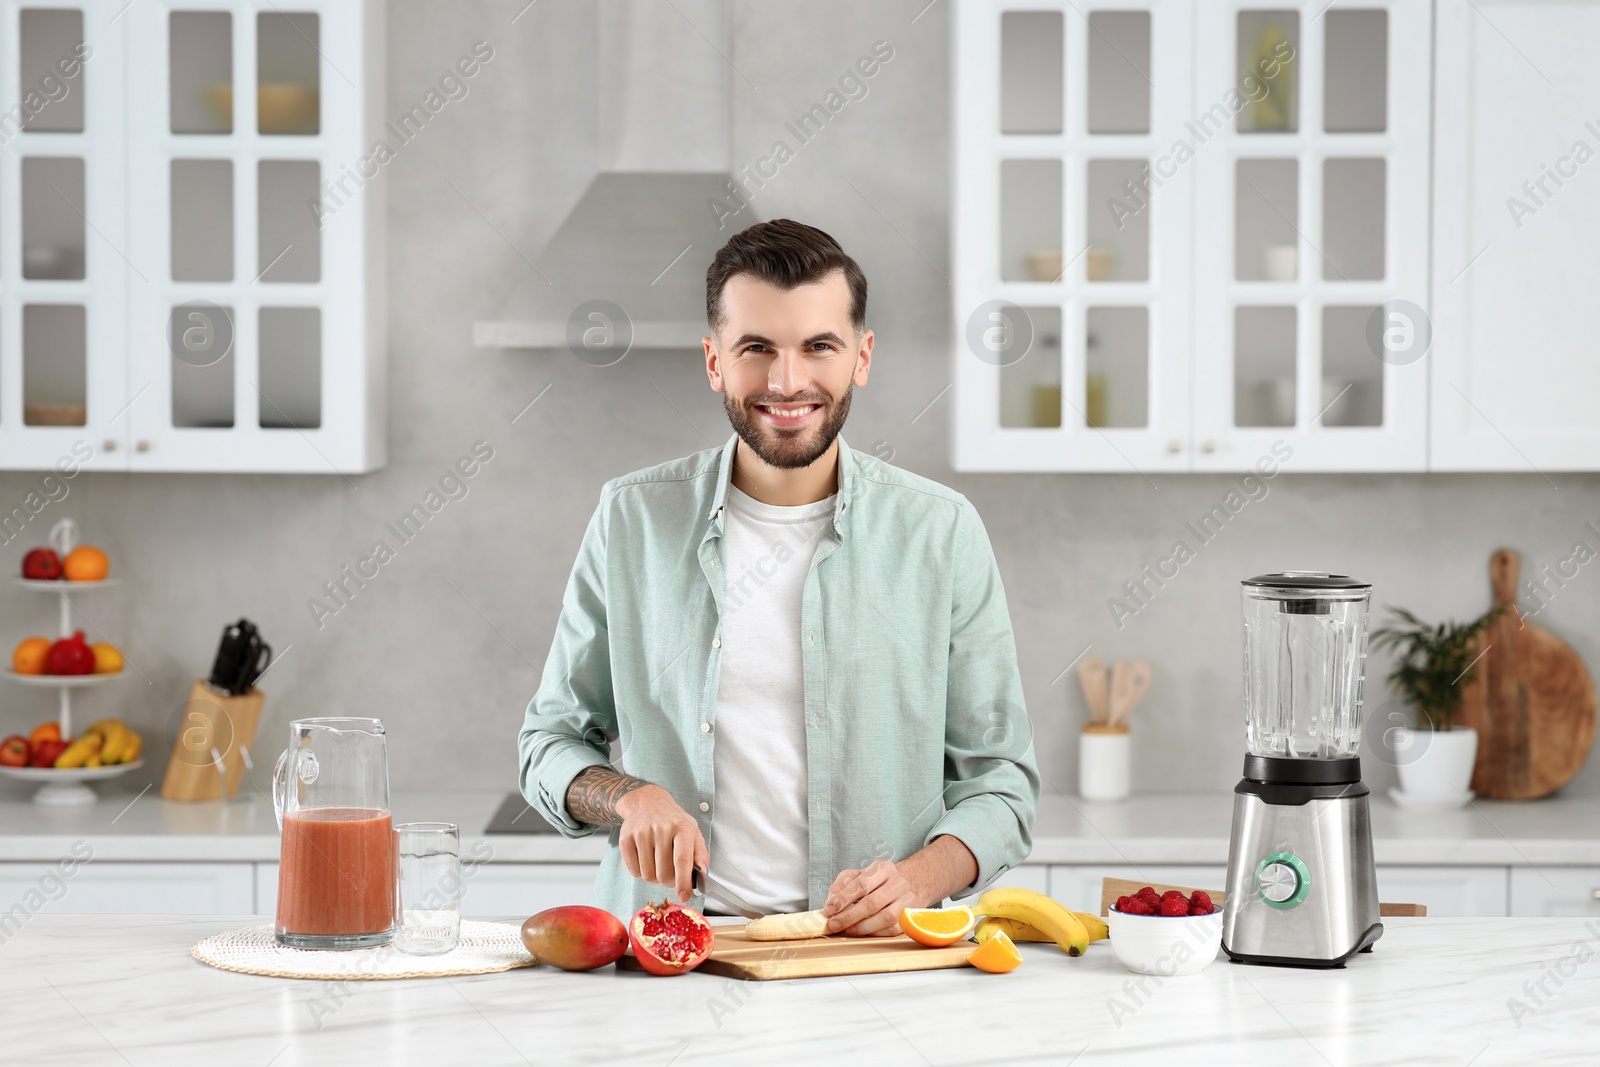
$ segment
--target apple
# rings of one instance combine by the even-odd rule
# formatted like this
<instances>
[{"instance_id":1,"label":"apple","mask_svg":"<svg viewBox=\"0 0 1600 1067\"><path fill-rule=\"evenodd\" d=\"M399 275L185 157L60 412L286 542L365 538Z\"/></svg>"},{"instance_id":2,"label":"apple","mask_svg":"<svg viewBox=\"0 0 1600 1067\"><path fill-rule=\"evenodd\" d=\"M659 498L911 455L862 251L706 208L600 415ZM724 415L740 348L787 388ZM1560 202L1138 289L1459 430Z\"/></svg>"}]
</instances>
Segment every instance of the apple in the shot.
<instances>
[{"instance_id":1,"label":"apple","mask_svg":"<svg viewBox=\"0 0 1600 1067\"><path fill-rule=\"evenodd\" d=\"M60 580L63 574L62 564L56 553L50 548L41 547L30 550L24 557L22 564L22 575L24 579L41 580Z\"/></svg>"},{"instance_id":2,"label":"apple","mask_svg":"<svg viewBox=\"0 0 1600 1067\"><path fill-rule=\"evenodd\" d=\"M27 739L19 735L12 735L0 742L0 766L19 767L24 767L28 765L30 754L30 747Z\"/></svg>"}]
</instances>

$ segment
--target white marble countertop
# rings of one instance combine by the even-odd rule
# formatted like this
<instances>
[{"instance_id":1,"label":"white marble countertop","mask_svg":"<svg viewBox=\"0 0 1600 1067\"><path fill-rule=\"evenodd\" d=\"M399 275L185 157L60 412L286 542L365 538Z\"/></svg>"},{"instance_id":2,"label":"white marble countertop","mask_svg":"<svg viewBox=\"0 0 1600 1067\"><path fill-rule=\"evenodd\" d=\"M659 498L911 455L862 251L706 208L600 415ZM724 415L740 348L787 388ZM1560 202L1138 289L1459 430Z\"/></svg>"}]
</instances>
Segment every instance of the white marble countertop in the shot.
<instances>
[{"instance_id":1,"label":"white marble countertop","mask_svg":"<svg viewBox=\"0 0 1600 1067\"><path fill-rule=\"evenodd\" d=\"M98 861L276 861L279 849L278 830L269 798L254 792L234 802L168 803L153 788L142 794L105 787L98 803L77 808L49 808L31 804L29 791L6 784L0 795L0 861L56 861L81 840L88 840ZM1386 797L1372 797L1376 860L1381 864L1600 866L1600 800L1551 799L1524 803L1478 801L1453 811L1433 812L1400 809ZM1148 794L1120 802L1092 802L1048 792L1041 800L1029 864L1225 864L1231 818L1232 794ZM466 844L480 838L504 791L395 790L395 819L457 821ZM594 862L603 855L605 839L598 835L575 842L550 833L489 836L494 862Z\"/></svg>"},{"instance_id":2,"label":"white marble countertop","mask_svg":"<svg viewBox=\"0 0 1600 1067\"><path fill-rule=\"evenodd\" d=\"M1377 949L1338 971L1312 971L1232 965L1222 958L1195 976L1143 980L1120 967L1106 942L1071 960L1049 945L1023 945L1024 966L1005 976L970 969L747 984L695 973L669 980L612 969L574 975L545 967L467 978L338 983L266 978L218 971L190 958L193 942L218 931L264 921L259 917L33 916L0 944L0 997L6 1005L5 1060L33 1065L243 1064L280 1066L351 1063L515 1065L580 1062L641 1064L862 1063L924 1067L979 1063L1127 1064L1467 1064L1593 1063L1600 1020L1600 922L1571 919L1391 919Z\"/></svg>"}]
</instances>

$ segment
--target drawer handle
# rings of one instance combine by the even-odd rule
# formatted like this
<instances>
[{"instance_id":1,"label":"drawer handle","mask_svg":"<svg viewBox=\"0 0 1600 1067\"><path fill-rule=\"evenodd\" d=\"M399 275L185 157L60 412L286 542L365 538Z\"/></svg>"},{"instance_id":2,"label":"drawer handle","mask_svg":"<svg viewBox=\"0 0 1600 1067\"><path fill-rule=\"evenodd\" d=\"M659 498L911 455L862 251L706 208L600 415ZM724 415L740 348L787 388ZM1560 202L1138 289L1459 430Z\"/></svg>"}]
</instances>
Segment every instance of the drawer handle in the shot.
<instances>
[{"instance_id":1,"label":"drawer handle","mask_svg":"<svg viewBox=\"0 0 1600 1067\"><path fill-rule=\"evenodd\" d=\"M1597 902L1600 902L1600 888L1595 888L1591 890L1591 899Z\"/></svg>"}]
</instances>

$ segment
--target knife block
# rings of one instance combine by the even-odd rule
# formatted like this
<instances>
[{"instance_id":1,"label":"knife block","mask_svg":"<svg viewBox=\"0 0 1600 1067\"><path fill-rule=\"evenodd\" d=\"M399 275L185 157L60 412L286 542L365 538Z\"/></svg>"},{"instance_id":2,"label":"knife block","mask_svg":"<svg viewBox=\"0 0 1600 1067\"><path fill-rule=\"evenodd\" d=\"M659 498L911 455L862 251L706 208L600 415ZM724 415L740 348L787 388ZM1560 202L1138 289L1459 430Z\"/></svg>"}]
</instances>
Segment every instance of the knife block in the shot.
<instances>
[{"instance_id":1,"label":"knife block","mask_svg":"<svg viewBox=\"0 0 1600 1067\"><path fill-rule=\"evenodd\" d=\"M212 800L235 797L247 767L248 751L252 746L266 695L256 688L238 697L217 692L200 680L195 680L179 723L161 792L165 799L181 801Z\"/></svg>"}]
</instances>

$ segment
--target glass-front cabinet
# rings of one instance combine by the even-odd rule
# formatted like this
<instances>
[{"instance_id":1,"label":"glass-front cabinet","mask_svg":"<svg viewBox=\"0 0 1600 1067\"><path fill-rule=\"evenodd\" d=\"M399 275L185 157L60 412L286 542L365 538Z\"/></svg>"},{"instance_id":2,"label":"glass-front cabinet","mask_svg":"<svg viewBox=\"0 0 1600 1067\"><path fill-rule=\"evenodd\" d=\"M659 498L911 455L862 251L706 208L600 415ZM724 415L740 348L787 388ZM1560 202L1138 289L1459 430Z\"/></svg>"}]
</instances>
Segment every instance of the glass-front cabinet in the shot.
<instances>
[{"instance_id":1,"label":"glass-front cabinet","mask_svg":"<svg viewBox=\"0 0 1600 1067\"><path fill-rule=\"evenodd\" d=\"M970 470L1172 471L1249 469L1260 457L1301 470L1423 469L1426 461L1426 314L1427 294L1429 11L1427 0L1391 0L1349 9L1317 3L1253 5L1228 0L1077 3L962 0L955 33L954 284L955 467Z\"/></svg>"},{"instance_id":2,"label":"glass-front cabinet","mask_svg":"<svg viewBox=\"0 0 1600 1067\"><path fill-rule=\"evenodd\" d=\"M370 167L382 100L382 4L349 0L141 2L0 8L0 39L7 85L25 96L36 82L47 103L12 142L0 142L0 300L0 467L47 467L73 448L92 451L94 467L137 470L359 472L384 462L382 277L383 183ZM57 105L44 82L80 46L85 55Z\"/></svg>"}]
</instances>

